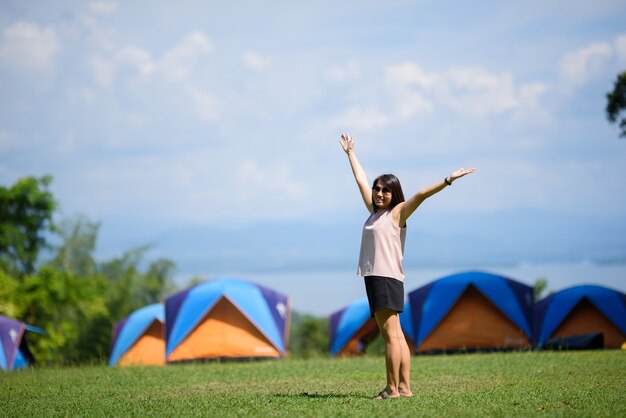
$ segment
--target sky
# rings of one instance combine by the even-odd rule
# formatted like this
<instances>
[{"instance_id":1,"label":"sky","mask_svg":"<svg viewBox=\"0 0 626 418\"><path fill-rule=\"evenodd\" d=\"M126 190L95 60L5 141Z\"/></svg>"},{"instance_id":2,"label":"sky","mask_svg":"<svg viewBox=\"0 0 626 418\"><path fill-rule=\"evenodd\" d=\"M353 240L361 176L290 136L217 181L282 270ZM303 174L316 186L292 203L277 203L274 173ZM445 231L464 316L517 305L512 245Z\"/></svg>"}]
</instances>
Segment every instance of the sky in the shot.
<instances>
[{"instance_id":1,"label":"sky","mask_svg":"<svg viewBox=\"0 0 626 418\"><path fill-rule=\"evenodd\" d=\"M1 1L0 10L0 184L7 186L23 176L53 175L52 189L63 217L81 214L101 223L100 255L109 256L148 240L184 266L184 275L211 274L209 266L184 262L187 252L204 259L231 257L236 264L238 243L224 249L218 239L208 242L188 231L225 237L233 231L246 242L246 231L255 231L246 250L263 257L248 257L248 271L268 258L262 234L305 238L301 253L329 245L348 270L355 264L361 225L366 214L338 139L347 130L356 138L356 151L370 179L389 171L399 176L406 196L440 180L459 167L475 167L477 171L429 200L412 223L425 239L414 239L412 254L454 252L457 261L493 252L509 227L516 237L505 240L507 262L563 256L556 248L567 248L571 257L626 261L626 139L619 139L619 129L605 120L606 97L619 73L626 70L626 1L371 1L263 2L149 1ZM272 249L279 266L296 253L300 241L291 239ZM423 242L437 234L436 246ZM342 242L347 227L354 235ZM331 256L322 252L313 264Z\"/></svg>"}]
</instances>

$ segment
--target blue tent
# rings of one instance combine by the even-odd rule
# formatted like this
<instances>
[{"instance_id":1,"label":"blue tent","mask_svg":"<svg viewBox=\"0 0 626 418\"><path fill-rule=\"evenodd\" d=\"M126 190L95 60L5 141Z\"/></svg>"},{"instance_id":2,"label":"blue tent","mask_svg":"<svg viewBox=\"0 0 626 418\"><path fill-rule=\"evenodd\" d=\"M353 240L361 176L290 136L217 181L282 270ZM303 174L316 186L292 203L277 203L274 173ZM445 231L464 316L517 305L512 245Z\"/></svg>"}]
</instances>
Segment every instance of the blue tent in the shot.
<instances>
[{"instance_id":1,"label":"blue tent","mask_svg":"<svg viewBox=\"0 0 626 418\"><path fill-rule=\"evenodd\" d=\"M162 329L164 325L165 310L163 304L157 303L138 309L117 323L114 328L112 350L109 362L110 367L121 363L125 365L136 364L165 364L165 358L164 341Z\"/></svg>"},{"instance_id":2,"label":"blue tent","mask_svg":"<svg viewBox=\"0 0 626 418\"><path fill-rule=\"evenodd\" d=\"M363 353L368 343L377 336L379 332L375 320L371 317L368 300L365 298L356 301L336 312L332 314L329 319L330 351L332 356L336 356L351 355ZM411 342L413 341L413 329L409 303L405 303L404 310L400 315L400 320L402 328L406 338Z\"/></svg>"},{"instance_id":3,"label":"blue tent","mask_svg":"<svg viewBox=\"0 0 626 418\"><path fill-rule=\"evenodd\" d=\"M15 369L20 369L25 368L34 362L34 358L30 352L25 336L26 331L35 332L40 334L44 334L44 330L1 315L0 315L0 368L7 371Z\"/></svg>"},{"instance_id":4,"label":"blue tent","mask_svg":"<svg viewBox=\"0 0 626 418\"><path fill-rule=\"evenodd\" d=\"M290 312L290 303L288 297L273 290L235 278L225 278L214 281L207 281L167 298L165 302L166 332L166 362L181 361L205 358L254 357L280 357L286 355Z\"/></svg>"},{"instance_id":5,"label":"blue tent","mask_svg":"<svg viewBox=\"0 0 626 418\"><path fill-rule=\"evenodd\" d=\"M414 349L419 352L428 352L525 347L529 347L533 344L532 322L533 288L508 278L484 272L463 272L438 279L409 293L409 302L412 312L414 331Z\"/></svg>"},{"instance_id":6,"label":"blue tent","mask_svg":"<svg viewBox=\"0 0 626 418\"><path fill-rule=\"evenodd\" d=\"M559 291L543 299L535 305L535 329L538 336L537 342L539 346L547 343L552 339L570 337L602 332L605 348L619 348L626 340L626 294L606 287L594 285L580 285Z\"/></svg>"}]
</instances>

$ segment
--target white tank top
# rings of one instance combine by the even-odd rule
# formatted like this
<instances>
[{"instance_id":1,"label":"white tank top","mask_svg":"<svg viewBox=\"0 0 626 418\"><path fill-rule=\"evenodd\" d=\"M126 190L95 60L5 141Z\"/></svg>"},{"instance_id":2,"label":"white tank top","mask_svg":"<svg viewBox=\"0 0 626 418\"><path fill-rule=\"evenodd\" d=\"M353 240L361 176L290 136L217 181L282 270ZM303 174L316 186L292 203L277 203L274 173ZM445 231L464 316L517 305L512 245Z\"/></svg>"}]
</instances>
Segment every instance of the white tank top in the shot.
<instances>
[{"instance_id":1,"label":"white tank top","mask_svg":"<svg viewBox=\"0 0 626 418\"><path fill-rule=\"evenodd\" d=\"M365 223L363 229L357 275L362 276L368 276L373 275L393 278L404 282L404 274L402 264L406 234L406 226L401 228L393 224L391 210L385 211L376 211L372 213Z\"/></svg>"}]
</instances>

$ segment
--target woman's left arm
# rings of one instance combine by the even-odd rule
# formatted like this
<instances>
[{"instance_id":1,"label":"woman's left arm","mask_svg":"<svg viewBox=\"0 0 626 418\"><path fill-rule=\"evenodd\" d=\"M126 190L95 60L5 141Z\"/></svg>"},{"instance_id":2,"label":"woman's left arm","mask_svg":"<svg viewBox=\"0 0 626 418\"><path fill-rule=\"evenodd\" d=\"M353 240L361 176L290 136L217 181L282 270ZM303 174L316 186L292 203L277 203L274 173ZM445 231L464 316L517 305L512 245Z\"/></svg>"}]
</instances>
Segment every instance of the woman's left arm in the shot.
<instances>
[{"instance_id":1,"label":"woman's left arm","mask_svg":"<svg viewBox=\"0 0 626 418\"><path fill-rule=\"evenodd\" d=\"M450 186L456 180L466 175L474 172L476 168L466 169L462 168L455 171L443 180L421 190L412 196L407 200L397 205L396 208L398 214L399 226L405 226L406 221L421 204L423 201L441 191L447 186Z\"/></svg>"}]
</instances>

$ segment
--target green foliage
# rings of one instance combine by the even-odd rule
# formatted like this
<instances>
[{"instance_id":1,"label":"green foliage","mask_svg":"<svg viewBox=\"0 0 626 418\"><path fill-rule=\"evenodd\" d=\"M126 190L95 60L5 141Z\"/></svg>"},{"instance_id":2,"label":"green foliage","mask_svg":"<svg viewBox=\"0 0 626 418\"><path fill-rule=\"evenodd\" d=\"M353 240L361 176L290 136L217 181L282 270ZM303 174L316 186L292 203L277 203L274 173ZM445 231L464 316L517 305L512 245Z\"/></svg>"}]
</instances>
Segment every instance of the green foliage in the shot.
<instances>
[{"instance_id":1,"label":"green foliage","mask_svg":"<svg viewBox=\"0 0 626 418\"><path fill-rule=\"evenodd\" d=\"M0 314L8 317L17 318L21 316L21 308L24 304L19 302L19 295L18 291L20 283L10 276L0 268Z\"/></svg>"},{"instance_id":2,"label":"green foliage","mask_svg":"<svg viewBox=\"0 0 626 418\"><path fill-rule=\"evenodd\" d=\"M626 70L618 75L614 85L613 91L607 94L607 103L606 110L608 122L614 123L616 122L620 113L626 110ZM622 117L619 123L621 131L620 137L626 137L626 117Z\"/></svg>"},{"instance_id":3,"label":"green foliage","mask_svg":"<svg viewBox=\"0 0 626 418\"><path fill-rule=\"evenodd\" d=\"M386 345L384 340L379 334L371 340L368 344L365 350L366 355L381 356L385 355L386 349Z\"/></svg>"},{"instance_id":4,"label":"green foliage","mask_svg":"<svg viewBox=\"0 0 626 418\"><path fill-rule=\"evenodd\" d=\"M206 281L208 279L202 276L193 276L191 279L187 280L187 281L184 287L186 288L190 288L195 286Z\"/></svg>"},{"instance_id":5,"label":"green foliage","mask_svg":"<svg viewBox=\"0 0 626 418\"><path fill-rule=\"evenodd\" d=\"M33 178L27 177L19 180L10 188L0 187L0 313L44 329L45 335L29 335L29 344L36 360L46 363L79 363L101 361L107 358L110 347L112 327L115 323L135 310L152 303L161 302L166 295L174 292L173 276L176 266L169 260L161 258L145 265L144 258L149 247L131 249L118 258L98 263L94 256L100 223L90 221L83 215L60 220L58 228L54 228L51 221L57 203L48 189L52 177ZM54 249L53 257L36 268L40 250L48 246L44 236L51 232L57 234L60 243Z\"/></svg>"},{"instance_id":6,"label":"green foliage","mask_svg":"<svg viewBox=\"0 0 626 418\"><path fill-rule=\"evenodd\" d=\"M144 283L143 287L144 299L153 301L148 303L154 303L162 301L169 295L175 292L176 288L173 279L176 269L175 263L168 259L160 258L149 263L146 273L143 274Z\"/></svg>"},{"instance_id":7,"label":"green foliage","mask_svg":"<svg viewBox=\"0 0 626 418\"><path fill-rule=\"evenodd\" d=\"M107 322L107 330L92 327L95 320L109 317L104 297L105 282L102 277L95 276L89 278L79 277L70 272L59 271L49 266L44 266L37 275L27 276L21 289L26 309L22 319L27 323L33 324L45 330L46 335L37 337L31 344L31 349L36 359L47 362L77 362L93 359L106 355L110 338L111 322ZM93 352L84 345L103 340L105 334L107 344Z\"/></svg>"},{"instance_id":8,"label":"green foliage","mask_svg":"<svg viewBox=\"0 0 626 418\"><path fill-rule=\"evenodd\" d=\"M292 313L290 339L289 347L292 356L302 358L313 358L317 357L328 356L329 350L329 343L328 318L319 318L309 315L302 315L295 312Z\"/></svg>"},{"instance_id":9,"label":"green foliage","mask_svg":"<svg viewBox=\"0 0 626 418\"><path fill-rule=\"evenodd\" d=\"M29 177L21 178L10 188L0 186L0 267L10 274L19 279L34 271L39 252L46 244L43 233L52 229L52 216L55 209L56 203L48 187L53 178L47 176L39 178Z\"/></svg>"},{"instance_id":10,"label":"green foliage","mask_svg":"<svg viewBox=\"0 0 626 418\"><path fill-rule=\"evenodd\" d=\"M31 345L35 358L52 363L80 363L106 360L110 349L111 333L115 323L133 311L149 304L162 301L165 295L173 290L172 278L175 266L170 260L158 259L142 269L143 259L148 246L130 250L119 257L100 263L96 262L94 255L99 225L82 216L62 220L58 229L61 242L56 248L56 253L50 262L43 264L38 272L27 277L18 292L22 297L24 312L22 319L26 322L43 328L46 332L45 337L36 337Z\"/></svg>"},{"instance_id":11,"label":"green foliage","mask_svg":"<svg viewBox=\"0 0 626 418\"><path fill-rule=\"evenodd\" d=\"M4 374L0 380L0 409L5 417L86 416L149 416L266 417L270 416L305 417L413 417L417 416L456 417L600 416L615 417L626 416L626 362L619 349L577 352L540 352L421 356L413 356L411 366L413 397L381 401L370 399L385 386L384 358L365 356L347 359L291 359L263 362L184 364L154 367L110 368L101 366L57 369L46 368Z\"/></svg>"},{"instance_id":12,"label":"green foliage","mask_svg":"<svg viewBox=\"0 0 626 418\"><path fill-rule=\"evenodd\" d=\"M175 271L174 263L166 259L158 259L148 265L147 271L142 272L140 266L149 247L145 246L129 250L119 257L100 264L99 270L106 278L108 283L107 298L107 306L109 311L120 318L135 310L152 303L162 302L164 298L175 290L175 286L173 282L173 275Z\"/></svg>"},{"instance_id":13,"label":"green foliage","mask_svg":"<svg viewBox=\"0 0 626 418\"><path fill-rule=\"evenodd\" d=\"M94 256L96 246L97 236L100 225L101 224L89 221L84 215L80 215L73 218L66 218L61 220L57 228L57 232L62 242L56 249L56 255L50 263L52 266L61 271L70 272L79 276L87 276L96 274L97 266Z\"/></svg>"},{"instance_id":14,"label":"green foliage","mask_svg":"<svg viewBox=\"0 0 626 418\"><path fill-rule=\"evenodd\" d=\"M548 281L546 277L541 277L536 279L534 286L534 301L536 302L540 300L544 297L544 294L547 289L548 285Z\"/></svg>"}]
</instances>

